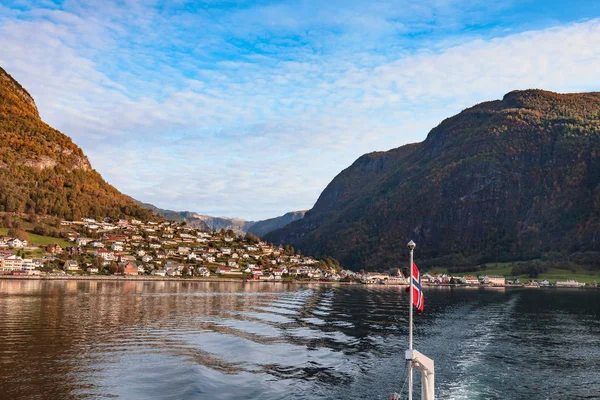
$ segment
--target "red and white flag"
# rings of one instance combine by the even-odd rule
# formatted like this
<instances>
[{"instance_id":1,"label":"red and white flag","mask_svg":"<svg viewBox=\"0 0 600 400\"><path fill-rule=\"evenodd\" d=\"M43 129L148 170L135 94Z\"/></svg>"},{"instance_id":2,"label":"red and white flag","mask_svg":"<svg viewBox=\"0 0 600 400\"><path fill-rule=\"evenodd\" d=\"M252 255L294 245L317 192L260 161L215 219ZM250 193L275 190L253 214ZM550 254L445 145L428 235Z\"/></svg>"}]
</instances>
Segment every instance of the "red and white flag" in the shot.
<instances>
[{"instance_id":1,"label":"red and white flag","mask_svg":"<svg viewBox=\"0 0 600 400\"><path fill-rule=\"evenodd\" d=\"M421 284L421 280L420 276L419 271L415 263L413 261L412 268L412 274L413 296L413 304L416 308L418 313L422 312L424 308L424 297ZM407 286L406 291L408 293L410 289Z\"/></svg>"}]
</instances>

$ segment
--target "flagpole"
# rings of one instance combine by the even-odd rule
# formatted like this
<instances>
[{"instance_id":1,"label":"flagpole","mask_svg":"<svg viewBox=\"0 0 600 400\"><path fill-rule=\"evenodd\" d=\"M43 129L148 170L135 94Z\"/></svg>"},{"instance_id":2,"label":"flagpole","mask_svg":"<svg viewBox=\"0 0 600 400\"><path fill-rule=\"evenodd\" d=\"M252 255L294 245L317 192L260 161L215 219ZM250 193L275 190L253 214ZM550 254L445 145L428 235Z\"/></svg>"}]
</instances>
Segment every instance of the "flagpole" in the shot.
<instances>
[{"instance_id":1,"label":"flagpole","mask_svg":"<svg viewBox=\"0 0 600 400\"><path fill-rule=\"evenodd\" d=\"M410 251L410 260L409 269L410 273L409 302L409 350L413 350L413 251L416 245L412 240L408 243L408 247ZM409 394L408 399L412 400L413 384L413 380L412 361L410 361L409 368L408 386Z\"/></svg>"}]
</instances>

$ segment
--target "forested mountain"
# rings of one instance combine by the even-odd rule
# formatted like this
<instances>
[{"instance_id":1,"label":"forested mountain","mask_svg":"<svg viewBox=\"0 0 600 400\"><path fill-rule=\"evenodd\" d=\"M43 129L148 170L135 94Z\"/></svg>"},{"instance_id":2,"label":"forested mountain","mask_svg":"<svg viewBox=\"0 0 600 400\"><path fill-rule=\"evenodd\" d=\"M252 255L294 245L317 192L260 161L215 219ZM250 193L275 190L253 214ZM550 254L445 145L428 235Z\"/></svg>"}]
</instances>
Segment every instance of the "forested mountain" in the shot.
<instances>
[{"instance_id":1,"label":"forested mountain","mask_svg":"<svg viewBox=\"0 0 600 400\"><path fill-rule=\"evenodd\" d=\"M345 267L380 269L396 266L407 257L406 243L412 238L417 244L416 254L422 265L471 265L485 262L536 259L565 259L600 268L600 93L560 94L539 90L511 91L501 100L482 103L445 120L429 133L425 141L384 152L365 154L338 175L323 191L314 207L303 218L267 235L265 239L273 242L290 244L307 254L336 257Z\"/></svg>"},{"instance_id":2,"label":"forested mountain","mask_svg":"<svg viewBox=\"0 0 600 400\"><path fill-rule=\"evenodd\" d=\"M70 138L49 126L41 120L34 100L26 90L4 70L0 67L0 211L49 215L70 219L78 219L82 217L117 217L130 216L142 219L152 218L152 213L137 205L133 199L124 195L103 180L99 173L93 170L87 158L82 151Z\"/></svg>"}]
</instances>

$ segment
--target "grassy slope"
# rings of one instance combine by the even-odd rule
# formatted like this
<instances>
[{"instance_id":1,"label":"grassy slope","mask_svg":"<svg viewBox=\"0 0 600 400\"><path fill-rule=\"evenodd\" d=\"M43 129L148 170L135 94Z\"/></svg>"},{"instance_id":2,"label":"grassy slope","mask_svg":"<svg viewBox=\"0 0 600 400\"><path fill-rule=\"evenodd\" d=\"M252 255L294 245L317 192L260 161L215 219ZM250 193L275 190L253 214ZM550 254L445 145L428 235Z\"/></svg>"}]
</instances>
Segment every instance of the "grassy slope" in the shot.
<instances>
[{"instance_id":1,"label":"grassy slope","mask_svg":"<svg viewBox=\"0 0 600 400\"><path fill-rule=\"evenodd\" d=\"M63 239L45 236L42 236L31 233L28 232L29 240L28 242L34 245L41 246L45 246L49 244L56 243L60 245L60 246L64 248L73 245ZM6 228L0 228L0 235L6 235L9 229Z\"/></svg>"}]
</instances>

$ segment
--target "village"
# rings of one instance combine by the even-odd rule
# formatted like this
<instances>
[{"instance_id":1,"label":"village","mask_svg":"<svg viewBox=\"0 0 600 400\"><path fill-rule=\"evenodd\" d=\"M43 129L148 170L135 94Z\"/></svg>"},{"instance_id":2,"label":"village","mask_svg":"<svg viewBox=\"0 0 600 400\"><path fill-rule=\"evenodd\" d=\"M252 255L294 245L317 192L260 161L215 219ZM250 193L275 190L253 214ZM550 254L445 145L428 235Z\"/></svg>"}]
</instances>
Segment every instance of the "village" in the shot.
<instances>
[{"instance_id":1,"label":"village","mask_svg":"<svg viewBox=\"0 0 600 400\"><path fill-rule=\"evenodd\" d=\"M551 282L547 280L536 281L532 279L522 283L519 279L509 279L504 276L496 275L488 275L476 276L472 275L456 276L448 274L434 274L424 273L421 277L421 284L425 286L442 286L457 285L473 287L479 286L486 287L525 287L529 288L550 287L576 288L585 287L585 283L578 282L575 280L568 280ZM361 275L361 282L367 284L402 285L408 285L409 281L398 272L390 274L384 273L369 272ZM594 283L589 286L596 286Z\"/></svg>"},{"instance_id":2,"label":"village","mask_svg":"<svg viewBox=\"0 0 600 400\"><path fill-rule=\"evenodd\" d=\"M29 244L27 239L0 235L0 276L26 277L43 276L106 276L172 278L237 279L257 281L307 281L338 282L387 285L408 285L409 281L398 268L386 273L362 271L358 273L343 269L334 259L318 260L312 257L304 256L287 246L274 246L251 234L242 235L230 230L215 231L211 232L199 230L178 222L166 221L160 222L104 218L101 222L91 218L85 218L79 221L61 221L61 227L66 230L67 245L62 246L58 243L50 243L44 246ZM547 280L522 282L497 275L476 276L472 275L459 276L423 273L420 282L425 286L451 285L502 287L510 286L539 287L582 287L586 284L571 280L551 282Z\"/></svg>"},{"instance_id":3,"label":"village","mask_svg":"<svg viewBox=\"0 0 600 400\"><path fill-rule=\"evenodd\" d=\"M271 245L250 234L238 235L229 229L216 232L208 232L194 229L177 222L143 222L135 219L114 221L107 218L101 222L86 217L80 221L62 221L61 226L68 231L68 247L53 242L42 247L29 244L27 240L5 235L0 237L0 274L13 276L58 275L107 275L164 277L239 278L249 280L280 281L284 279L323 280L336 281L354 279L355 273L343 270L332 260L318 260L300 255L291 248Z\"/></svg>"}]
</instances>

